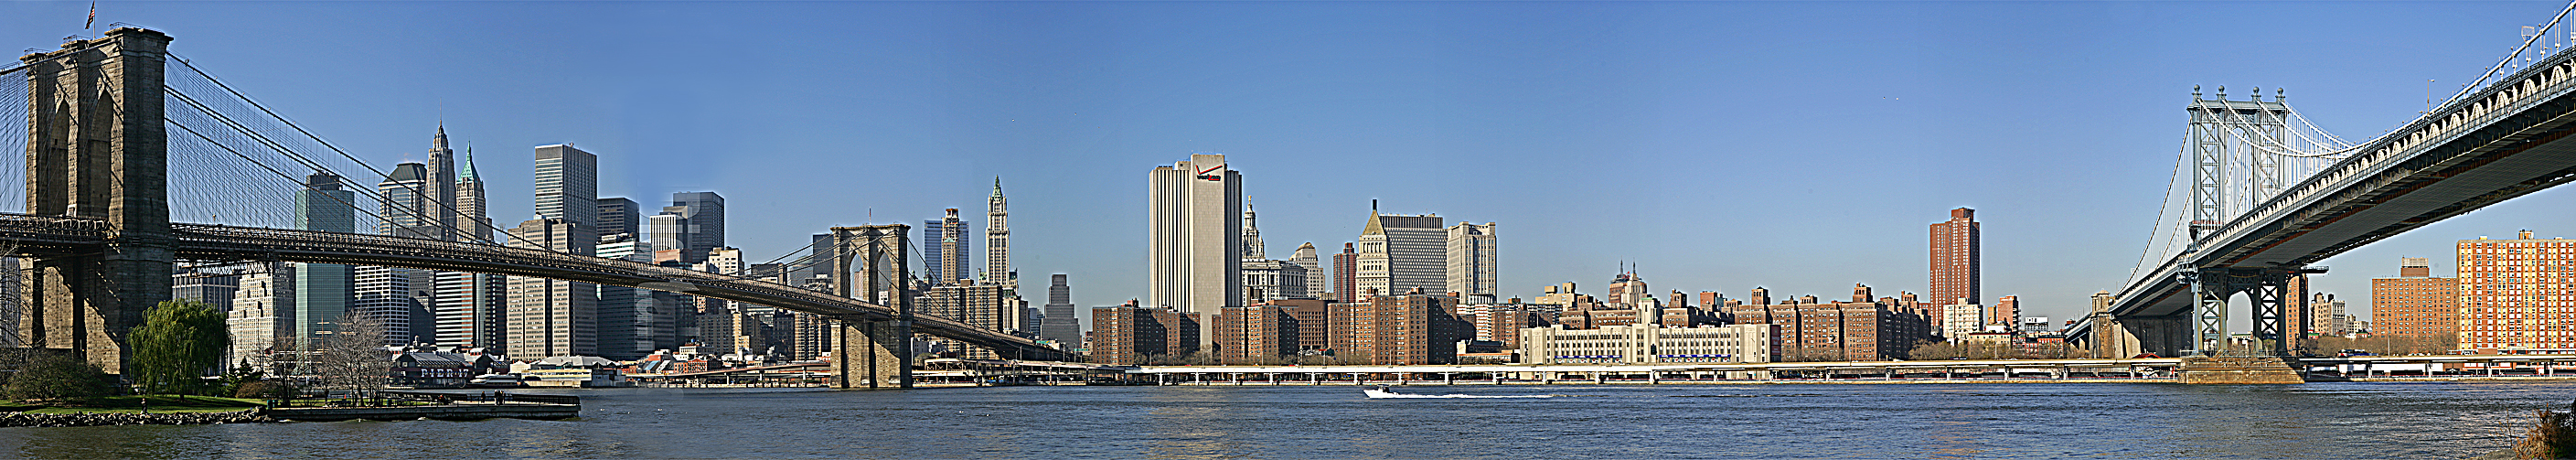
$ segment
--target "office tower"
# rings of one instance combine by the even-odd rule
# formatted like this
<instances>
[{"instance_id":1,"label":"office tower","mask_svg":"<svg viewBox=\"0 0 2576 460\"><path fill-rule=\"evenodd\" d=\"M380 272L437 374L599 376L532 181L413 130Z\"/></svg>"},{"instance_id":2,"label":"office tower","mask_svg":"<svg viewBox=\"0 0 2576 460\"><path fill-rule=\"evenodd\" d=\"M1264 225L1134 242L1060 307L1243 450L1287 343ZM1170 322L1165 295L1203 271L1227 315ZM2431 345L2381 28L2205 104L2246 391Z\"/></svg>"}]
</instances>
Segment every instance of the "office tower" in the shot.
<instances>
[{"instance_id":1,"label":"office tower","mask_svg":"<svg viewBox=\"0 0 2576 460\"><path fill-rule=\"evenodd\" d=\"M378 234L413 238L442 239L448 233L443 230L444 223L428 212L441 204L431 201L427 168L422 163L404 162L396 165L387 175L387 179L379 183L378 191L385 199L380 204Z\"/></svg>"},{"instance_id":2,"label":"office tower","mask_svg":"<svg viewBox=\"0 0 2576 460\"><path fill-rule=\"evenodd\" d=\"M1341 252L1334 254L1332 265L1332 288L1334 295L1333 301L1346 302L1355 301L1363 296L1357 285L1357 265L1358 255L1355 251L1353 243L1346 242Z\"/></svg>"},{"instance_id":3,"label":"office tower","mask_svg":"<svg viewBox=\"0 0 2576 460\"><path fill-rule=\"evenodd\" d=\"M1060 349L1070 349L1080 346L1081 331L1075 308L1071 298L1066 273L1052 275L1039 338L1057 342Z\"/></svg>"},{"instance_id":4,"label":"office tower","mask_svg":"<svg viewBox=\"0 0 2576 460\"><path fill-rule=\"evenodd\" d=\"M1463 222L1447 228L1446 271L1447 291L1457 293L1462 296L1482 296L1478 303L1492 303L1498 294L1498 256L1496 228L1494 223L1490 222L1481 225Z\"/></svg>"},{"instance_id":5,"label":"office tower","mask_svg":"<svg viewBox=\"0 0 2576 460\"><path fill-rule=\"evenodd\" d=\"M1307 275L1307 291L1301 295L1290 296L1297 298L1322 299L1330 289L1327 279L1328 273L1324 271L1319 259L1317 250L1311 242L1301 244L1293 253L1288 262L1295 264L1302 268Z\"/></svg>"},{"instance_id":6,"label":"office tower","mask_svg":"<svg viewBox=\"0 0 2576 460\"><path fill-rule=\"evenodd\" d=\"M1442 218L1436 215L1389 215L1379 213L1373 200L1371 212L1358 242L1357 283L1360 290L1375 289L1382 294L1405 292L1417 287L1427 291L1442 291L1446 289L1447 235Z\"/></svg>"},{"instance_id":7,"label":"office tower","mask_svg":"<svg viewBox=\"0 0 2576 460\"><path fill-rule=\"evenodd\" d=\"M2474 239L2457 241L2457 295L2465 301L2456 307L2460 315L2457 348L2490 352L2531 353L2564 353L2576 351L2576 319L2569 319L2576 302L2561 294L2569 291L2570 279L2576 277L2576 242L2559 238L2536 239L2525 229L2513 240Z\"/></svg>"},{"instance_id":8,"label":"office tower","mask_svg":"<svg viewBox=\"0 0 2576 460\"><path fill-rule=\"evenodd\" d=\"M971 279L964 279L955 284L935 286L922 293L914 308L917 313L948 318L976 328L1018 335L1020 309L1024 308L1016 299L1006 296L1001 286L981 284ZM952 339L940 338L934 340L948 344L948 349L960 352L961 357L979 359L1000 358L992 349L980 346L971 346Z\"/></svg>"},{"instance_id":9,"label":"office tower","mask_svg":"<svg viewBox=\"0 0 2576 460\"><path fill-rule=\"evenodd\" d=\"M540 219L555 219L588 231L599 227L597 200L597 156L565 144L535 147L535 210ZM584 246L579 248L585 256L592 248Z\"/></svg>"},{"instance_id":10,"label":"office tower","mask_svg":"<svg viewBox=\"0 0 2576 460\"><path fill-rule=\"evenodd\" d=\"M600 224L596 232L604 243L613 235L628 234L637 236L629 239L640 241L643 235L638 232L642 218L638 203L630 199L619 197L597 199L598 215ZM651 251L639 251L648 255Z\"/></svg>"},{"instance_id":11,"label":"office tower","mask_svg":"<svg viewBox=\"0 0 2576 460\"><path fill-rule=\"evenodd\" d=\"M679 306L677 294L633 287L601 285L597 287L597 340L600 356L615 360L638 360L656 350L672 348L676 332L671 312ZM648 247L632 233L619 233L603 238L597 246L597 257L650 264L652 257Z\"/></svg>"},{"instance_id":12,"label":"office tower","mask_svg":"<svg viewBox=\"0 0 2576 460\"><path fill-rule=\"evenodd\" d=\"M711 250L726 246L725 227L725 199L715 192L680 192L672 194L672 205L662 208L661 213L650 217L650 243L655 251L679 251L673 260L688 264L703 262Z\"/></svg>"},{"instance_id":13,"label":"office tower","mask_svg":"<svg viewBox=\"0 0 2576 460\"><path fill-rule=\"evenodd\" d=\"M1930 225L1930 292L1931 316L1941 317L1941 306L1960 304L1979 304L1981 300L1980 249L1979 224L1974 219L1974 210L1964 207L1951 210L1951 220Z\"/></svg>"},{"instance_id":14,"label":"office tower","mask_svg":"<svg viewBox=\"0 0 2576 460\"><path fill-rule=\"evenodd\" d=\"M422 196L418 207L421 211L418 236L446 241L457 241L463 237L458 230L472 228L464 218L463 210L457 206L461 193L457 162L441 122L437 129L416 189ZM400 233L387 233L392 235L413 236ZM480 195L479 183L474 193Z\"/></svg>"},{"instance_id":15,"label":"office tower","mask_svg":"<svg viewBox=\"0 0 2576 460\"><path fill-rule=\"evenodd\" d=\"M1613 305L1625 305L1632 306L1642 303L1651 296L1648 291L1647 282L1632 271L1622 270L1607 287L1606 303Z\"/></svg>"},{"instance_id":16,"label":"office tower","mask_svg":"<svg viewBox=\"0 0 2576 460\"><path fill-rule=\"evenodd\" d=\"M456 215L452 227L464 233L457 240L472 241L490 241L497 230L489 215L484 183L476 172L470 146L462 163L462 168L454 183Z\"/></svg>"},{"instance_id":17,"label":"office tower","mask_svg":"<svg viewBox=\"0 0 2576 460\"><path fill-rule=\"evenodd\" d=\"M502 343L502 322L507 304L506 276L491 274L440 271L435 274L435 301L432 307L435 324L434 343L446 346L497 347ZM451 219L459 241L499 243L493 239L497 230L488 214L488 203L483 182L477 173L469 146L453 183L456 215ZM434 144L433 163L445 147L443 136Z\"/></svg>"},{"instance_id":18,"label":"office tower","mask_svg":"<svg viewBox=\"0 0 2576 460\"><path fill-rule=\"evenodd\" d=\"M946 208L944 218L936 220L926 220L922 245L927 280L934 285L956 284L960 281L974 279L974 272L969 265L972 259L968 241L969 226L961 220L958 208Z\"/></svg>"},{"instance_id":19,"label":"office tower","mask_svg":"<svg viewBox=\"0 0 2576 460\"><path fill-rule=\"evenodd\" d=\"M1149 175L1149 266L1148 307L1168 307L1199 318L1211 318L1242 299L1241 266L1243 224L1237 211L1242 208L1242 175L1229 168L1222 154L1194 154L1189 160L1154 168ZM1193 350L1213 348L1214 338L1210 331L1198 330Z\"/></svg>"},{"instance_id":20,"label":"office tower","mask_svg":"<svg viewBox=\"0 0 2576 460\"><path fill-rule=\"evenodd\" d=\"M434 298L434 274L431 270L378 266L354 266L355 296L352 313L374 320L383 331L379 344L399 346L425 343L435 340L434 319L428 305L424 300Z\"/></svg>"},{"instance_id":21,"label":"office tower","mask_svg":"<svg viewBox=\"0 0 2576 460\"><path fill-rule=\"evenodd\" d=\"M1239 268L1242 279L1242 291L1245 297L1239 304L1249 305L1284 299L1301 298L1309 289L1310 276L1303 266L1285 261L1245 259Z\"/></svg>"},{"instance_id":22,"label":"office tower","mask_svg":"<svg viewBox=\"0 0 2576 460\"><path fill-rule=\"evenodd\" d=\"M256 366L266 363L269 350L292 338L297 322L294 316L294 270L289 264L274 262L255 263L238 280L238 286L227 309L226 322L231 341L225 363L238 365L246 360Z\"/></svg>"},{"instance_id":23,"label":"office tower","mask_svg":"<svg viewBox=\"0 0 2576 460\"><path fill-rule=\"evenodd\" d=\"M537 358L573 355L597 355L597 288L594 284L543 278L513 276L508 279L508 310L504 321L506 355L523 358ZM589 256L596 248L595 231L558 217L525 221L510 231L510 246Z\"/></svg>"},{"instance_id":24,"label":"office tower","mask_svg":"<svg viewBox=\"0 0 2576 460\"><path fill-rule=\"evenodd\" d=\"M310 341L320 339L322 333L338 323L351 306L354 280L351 265L299 263L294 266L293 282L297 283L291 291L297 296L292 305L296 324L290 335L298 340ZM327 172L317 172L308 176L304 189L295 192L296 227L303 230L356 233L356 193L343 188L340 176Z\"/></svg>"},{"instance_id":25,"label":"office tower","mask_svg":"<svg viewBox=\"0 0 2576 460\"><path fill-rule=\"evenodd\" d=\"M986 235L987 250L985 264L985 282L1002 286L1006 291L1016 291L1016 272L1010 262L1010 253L1007 202L1001 188L1000 180L997 176L992 194L988 199L988 217Z\"/></svg>"},{"instance_id":26,"label":"office tower","mask_svg":"<svg viewBox=\"0 0 2576 460\"><path fill-rule=\"evenodd\" d=\"M2400 276L2393 278L2373 278L2371 282L2370 313L2376 323L2371 331L2376 336L2406 339L2411 342L2439 343L2438 349L2450 349L2459 337L2459 279L2450 277L2430 277L2429 258L2401 258Z\"/></svg>"}]
</instances>

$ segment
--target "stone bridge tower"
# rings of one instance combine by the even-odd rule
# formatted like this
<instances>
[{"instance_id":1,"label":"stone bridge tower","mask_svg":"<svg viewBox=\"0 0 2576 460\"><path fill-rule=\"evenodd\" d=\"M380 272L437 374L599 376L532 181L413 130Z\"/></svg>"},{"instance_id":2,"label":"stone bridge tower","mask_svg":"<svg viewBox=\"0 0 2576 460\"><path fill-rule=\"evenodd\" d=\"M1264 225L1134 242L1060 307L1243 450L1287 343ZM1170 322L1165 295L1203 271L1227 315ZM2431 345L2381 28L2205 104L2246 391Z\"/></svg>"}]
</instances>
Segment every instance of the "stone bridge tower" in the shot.
<instances>
[{"instance_id":1,"label":"stone bridge tower","mask_svg":"<svg viewBox=\"0 0 2576 460\"><path fill-rule=\"evenodd\" d=\"M66 42L60 50L23 56L29 81L29 118L26 175L27 213L39 215L101 219L108 224L107 243L99 253L35 258L29 267L21 325L22 343L32 347L75 350L110 372L120 372L126 357L126 333L143 321L145 310L171 297L174 248L166 186L167 148L164 126L164 66L171 37L160 32L130 27L110 30L101 38Z\"/></svg>"},{"instance_id":2,"label":"stone bridge tower","mask_svg":"<svg viewBox=\"0 0 2576 460\"><path fill-rule=\"evenodd\" d=\"M833 326L825 328L832 336L834 388L861 388L861 378L865 379L864 388L912 388L912 297L906 250L909 246L907 225L887 224L852 227L835 227L831 229L833 249L831 281L836 295L887 306L895 310L894 318L883 319L857 318L830 318Z\"/></svg>"}]
</instances>

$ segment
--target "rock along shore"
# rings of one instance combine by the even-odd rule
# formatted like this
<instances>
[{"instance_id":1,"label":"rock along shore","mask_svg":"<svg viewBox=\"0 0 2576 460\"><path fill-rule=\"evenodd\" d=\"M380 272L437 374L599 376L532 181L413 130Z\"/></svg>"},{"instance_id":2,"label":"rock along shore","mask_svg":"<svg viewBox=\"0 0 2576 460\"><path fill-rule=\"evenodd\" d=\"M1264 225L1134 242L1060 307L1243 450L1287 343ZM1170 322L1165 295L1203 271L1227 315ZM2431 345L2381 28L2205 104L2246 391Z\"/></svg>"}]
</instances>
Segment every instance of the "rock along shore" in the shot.
<instances>
[{"instance_id":1,"label":"rock along shore","mask_svg":"<svg viewBox=\"0 0 2576 460\"><path fill-rule=\"evenodd\" d=\"M250 410L236 412L127 414L123 413L64 414L0 413L0 427L57 427L131 425L186 425L236 423L265 423L277 421L266 415Z\"/></svg>"}]
</instances>

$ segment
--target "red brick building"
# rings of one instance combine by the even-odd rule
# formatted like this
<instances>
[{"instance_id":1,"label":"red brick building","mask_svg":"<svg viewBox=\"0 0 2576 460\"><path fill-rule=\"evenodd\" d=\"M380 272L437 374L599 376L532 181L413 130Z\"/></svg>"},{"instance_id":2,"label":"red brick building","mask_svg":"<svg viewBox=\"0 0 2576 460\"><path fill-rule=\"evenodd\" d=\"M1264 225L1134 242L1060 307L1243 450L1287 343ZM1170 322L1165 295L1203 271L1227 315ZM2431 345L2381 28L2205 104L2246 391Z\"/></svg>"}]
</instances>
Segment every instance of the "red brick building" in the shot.
<instances>
[{"instance_id":1,"label":"red brick building","mask_svg":"<svg viewBox=\"0 0 2576 460\"><path fill-rule=\"evenodd\" d=\"M1951 211L1951 220L1930 225L1930 284L1928 314L1934 318L1941 318L1941 306L1957 304L1981 304L1981 247L1979 225L1974 219L1974 210L1967 208L1958 208Z\"/></svg>"},{"instance_id":2,"label":"red brick building","mask_svg":"<svg viewBox=\"0 0 2576 460\"><path fill-rule=\"evenodd\" d=\"M1853 360L1871 361L1901 358L1916 345L1936 340L1934 322L1921 310L1892 298L1866 301L1820 303L1812 296L1803 296L1794 303L1766 305L1739 305L1730 308L1735 324L1779 324L1782 349L1779 361L1830 361ZM1866 298L1865 290L1855 296Z\"/></svg>"},{"instance_id":3,"label":"red brick building","mask_svg":"<svg viewBox=\"0 0 2576 460\"><path fill-rule=\"evenodd\" d=\"M1455 364L1456 342L1472 337L1472 325L1452 314L1458 298L1448 296L1419 294L1374 297L1367 302L1331 303L1330 319L1332 330L1331 347L1344 363L1391 365L1433 364Z\"/></svg>"},{"instance_id":4,"label":"red brick building","mask_svg":"<svg viewBox=\"0 0 2576 460\"><path fill-rule=\"evenodd\" d=\"M1300 327L1289 308L1276 305L1258 305L1242 307L1224 307L1214 324L1217 347L1217 360L1224 364L1262 364L1276 362L1276 358L1297 354L1300 343Z\"/></svg>"},{"instance_id":5,"label":"red brick building","mask_svg":"<svg viewBox=\"0 0 2576 460\"><path fill-rule=\"evenodd\" d=\"M1138 307L1132 300L1127 306L1094 308L1090 355L1093 362L1126 365L1141 364L1152 358L1190 354L1199 351L1196 346L1199 333L1200 314L1182 313L1168 308Z\"/></svg>"},{"instance_id":6,"label":"red brick building","mask_svg":"<svg viewBox=\"0 0 2576 460\"><path fill-rule=\"evenodd\" d=\"M2429 258L2402 258L2399 276L2395 278L2372 278L2370 304L2373 335L2428 339L2446 343L2456 343L2458 339L2458 289L2460 285L2458 278L2430 277Z\"/></svg>"}]
</instances>

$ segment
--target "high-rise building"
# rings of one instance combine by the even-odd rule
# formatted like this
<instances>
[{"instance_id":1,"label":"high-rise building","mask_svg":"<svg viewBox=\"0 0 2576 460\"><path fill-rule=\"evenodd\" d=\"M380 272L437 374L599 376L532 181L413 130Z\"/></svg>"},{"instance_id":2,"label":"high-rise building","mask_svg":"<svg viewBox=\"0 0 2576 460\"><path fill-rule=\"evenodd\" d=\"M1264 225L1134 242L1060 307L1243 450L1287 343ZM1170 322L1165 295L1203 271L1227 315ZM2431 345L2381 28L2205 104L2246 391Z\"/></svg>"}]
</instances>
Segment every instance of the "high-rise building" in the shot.
<instances>
[{"instance_id":1,"label":"high-rise building","mask_svg":"<svg viewBox=\"0 0 2576 460\"><path fill-rule=\"evenodd\" d=\"M600 225L596 230L602 241L608 240L611 235L626 234L636 235L636 240L640 240L643 235L638 233L642 218L638 203L630 199L621 197L599 198L597 202Z\"/></svg>"},{"instance_id":2,"label":"high-rise building","mask_svg":"<svg viewBox=\"0 0 2576 460\"><path fill-rule=\"evenodd\" d=\"M226 272L210 272L191 270L183 270L173 275L172 286L172 299L183 300L191 300L207 304L219 311L228 310L232 304L244 272L237 270Z\"/></svg>"},{"instance_id":3,"label":"high-rise building","mask_svg":"<svg viewBox=\"0 0 2576 460\"><path fill-rule=\"evenodd\" d=\"M1803 296L1777 305L1748 303L1730 308L1737 324L1780 324L1778 335L1783 344L1776 361L1876 361L1903 355L1916 346L1935 339L1934 320L1919 309L1891 301L1819 303L1815 296ZM1758 287L1752 297L1768 301L1768 294Z\"/></svg>"},{"instance_id":4,"label":"high-rise building","mask_svg":"<svg viewBox=\"0 0 2576 460\"><path fill-rule=\"evenodd\" d=\"M1301 296L1291 296L1300 298L1321 299L1330 290L1325 277L1329 275L1323 270L1315 246L1310 242L1302 243L1293 253L1288 262L1295 264L1302 268L1307 275L1307 291Z\"/></svg>"},{"instance_id":5,"label":"high-rise building","mask_svg":"<svg viewBox=\"0 0 2576 460\"><path fill-rule=\"evenodd\" d=\"M597 356L597 286L593 284L544 278L512 276L508 281L508 307L505 321L505 354L515 357L537 358L573 355ZM596 249L595 231L559 218L528 220L509 231L511 247L549 250L568 254L589 255Z\"/></svg>"},{"instance_id":6,"label":"high-rise building","mask_svg":"<svg viewBox=\"0 0 2576 460\"><path fill-rule=\"evenodd\" d=\"M1222 312L1223 307L1237 305L1242 299L1241 265L1243 224L1237 211L1242 208L1242 175L1230 168L1222 154L1194 154L1189 160L1154 168L1149 175L1149 209L1150 223L1148 307L1169 307L1200 318L1211 318ZM1197 336L1192 351L1214 347L1212 331L1193 330Z\"/></svg>"},{"instance_id":7,"label":"high-rise building","mask_svg":"<svg viewBox=\"0 0 2576 460\"><path fill-rule=\"evenodd\" d=\"M2339 300L2331 293L2314 293L2305 305L2310 324L2309 334L2313 336L2342 336L2353 332L2355 318L2346 312L2346 302Z\"/></svg>"},{"instance_id":8,"label":"high-rise building","mask_svg":"<svg viewBox=\"0 0 2576 460\"><path fill-rule=\"evenodd\" d=\"M1965 207L1952 210L1950 220L1930 225L1930 305L1936 305L1930 313L1935 317L1941 316L1938 306L1981 303L1981 248L1979 223L1974 220L1974 210ZM1989 317L1988 321L2011 321Z\"/></svg>"},{"instance_id":9,"label":"high-rise building","mask_svg":"<svg viewBox=\"0 0 2576 460\"><path fill-rule=\"evenodd\" d=\"M1081 338L1081 324L1076 317L1076 308L1071 299L1066 274L1053 274L1051 280L1040 335L1041 339L1052 340L1058 343L1060 348L1069 349L1080 346Z\"/></svg>"},{"instance_id":10,"label":"high-rise building","mask_svg":"<svg viewBox=\"0 0 2576 460\"><path fill-rule=\"evenodd\" d=\"M354 280L352 266L336 264L298 263L294 265L293 314L296 324L291 336L298 340L309 341L318 340L323 332L331 330L351 307ZM343 188L340 176L327 172L317 172L308 176L304 189L295 192L296 221L298 229L347 233L356 233L356 193Z\"/></svg>"},{"instance_id":11,"label":"high-rise building","mask_svg":"<svg viewBox=\"0 0 2576 460\"><path fill-rule=\"evenodd\" d=\"M501 345L502 322L507 304L506 277L492 274L440 271L435 274L435 299L431 307L435 320L434 343L447 346L497 347ZM488 214L488 202L483 181L478 177L470 146L450 187L453 192L455 213L449 220L456 233L456 241L493 242L497 230ZM440 163L447 150L443 128L432 149L432 163Z\"/></svg>"},{"instance_id":12,"label":"high-rise building","mask_svg":"<svg viewBox=\"0 0 2576 460\"><path fill-rule=\"evenodd\" d=\"M2370 313L2376 323L2371 331L2375 336L2398 337L2441 344L2448 349L2459 337L2459 279L2449 277L2430 277L2429 258L2401 258L2400 276L2393 278L2373 278L2371 282Z\"/></svg>"},{"instance_id":13,"label":"high-rise building","mask_svg":"<svg viewBox=\"0 0 2576 460\"><path fill-rule=\"evenodd\" d=\"M2458 297L2464 299L2459 306L2457 348L2477 350L2482 353L2505 351L2516 353L2576 353L2576 318L2576 298L2568 295L2576 277L2576 240L2535 238L2525 229L2514 240L2460 240L2457 244Z\"/></svg>"},{"instance_id":14,"label":"high-rise building","mask_svg":"<svg viewBox=\"0 0 2576 460\"><path fill-rule=\"evenodd\" d=\"M2014 331L2019 326L2018 322L2021 317L2021 309L2018 303L2017 296L2008 296L1999 297L1996 302L1988 308L1985 320L1987 325L2005 332Z\"/></svg>"},{"instance_id":15,"label":"high-rise building","mask_svg":"<svg viewBox=\"0 0 2576 460\"><path fill-rule=\"evenodd\" d=\"M932 285L947 285L974 278L969 262L973 260L969 248L969 227L961 220L958 208L946 208L944 218L925 221L924 234L927 241L922 242L926 278Z\"/></svg>"},{"instance_id":16,"label":"high-rise building","mask_svg":"<svg viewBox=\"0 0 2576 460\"><path fill-rule=\"evenodd\" d=\"M633 287L602 285L597 287L597 340L600 356L615 360L637 360L656 350L674 348L676 335L673 313L680 302L677 294ZM649 248L632 233L619 233L603 238L597 246L597 257L651 264Z\"/></svg>"},{"instance_id":17,"label":"high-rise building","mask_svg":"<svg viewBox=\"0 0 2576 460\"><path fill-rule=\"evenodd\" d=\"M1443 219L1436 215L1391 215L1379 213L1373 201L1370 215L1359 238L1356 281L1360 290L1377 289L1381 294L1403 292L1416 288L1434 292L1444 292L1447 287L1447 261L1448 233L1444 228Z\"/></svg>"},{"instance_id":18,"label":"high-rise building","mask_svg":"<svg viewBox=\"0 0 2576 460\"><path fill-rule=\"evenodd\" d=\"M1240 304L1250 305L1268 301L1303 297L1309 289L1310 277L1304 266L1280 260L1267 260L1245 259L1240 267L1243 293L1246 297Z\"/></svg>"},{"instance_id":19,"label":"high-rise building","mask_svg":"<svg viewBox=\"0 0 2576 460\"><path fill-rule=\"evenodd\" d=\"M459 240L480 241L490 241L498 229L493 224L489 214L488 203L483 182L476 171L470 146L462 162L462 168L454 181L456 199L454 208L458 214L453 220L453 227L465 233Z\"/></svg>"},{"instance_id":20,"label":"high-rise building","mask_svg":"<svg viewBox=\"0 0 2576 460\"><path fill-rule=\"evenodd\" d=\"M458 171L458 162L450 146L442 122L437 128L417 190L423 195L419 204L422 232L419 236L446 241L457 241L463 237L459 229L471 230L475 222L465 219L464 209L458 206L462 193L462 180ZM470 153L465 173L471 175ZM481 191L478 183L473 193L479 198ZM404 233L388 233L396 236Z\"/></svg>"},{"instance_id":21,"label":"high-rise building","mask_svg":"<svg viewBox=\"0 0 2576 460\"><path fill-rule=\"evenodd\" d=\"M450 233L444 230L447 223L430 212L443 205L430 197L430 180L425 164L405 161L396 165L387 175L387 179L379 183L378 192L385 199L380 204L378 234L416 238L443 239Z\"/></svg>"},{"instance_id":22,"label":"high-rise building","mask_svg":"<svg viewBox=\"0 0 2576 460\"><path fill-rule=\"evenodd\" d=\"M672 194L672 205L663 208L659 214L647 218L651 234L649 242L654 251L678 251L673 259L684 264L703 263L710 251L726 245L725 228L725 199L715 192L680 192Z\"/></svg>"},{"instance_id":23,"label":"high-rise building","mask_svg":"<svg viewBox=\"0 0 2576 460\"><path fill-rule=\"evenodd\" d=\"M1257 227L1257 217L1248 199L1243 212L1243 258L1248 261L1255 260L1267 260L1266 251L1266 246L1263 242Z\"/></svg>"},{"instance_id":24,"label":"high-rise building","mask_svg":"<svg viewBox=\"0 0 2576 460\"><path fill-rule=\"evenodd\" d=\"M1447 228L1447 262L1446 267L1447 291L1471 298L1482 297L1471 302L1488 303L1495 301L1499 291L1497 284L1498 270L1498 256L1496 228L1494 223L1476 224L1463 222Z\"/></svg>"},{"instance_id":25,"label":"high-rise building","mask_svg":"<svg viewBox=\"0 0 2576 460\"><path fill-rule=\"evenodd\" d=\"M567 144L535 147L535 213L542 219L557 219L586 230L593 230L599 227L597 200L597 156Z\"/></svg>"},{"instance_id":26,"label":"high-rise building","mask_svg":"<svg viewBox=\"0 0 2576 460\"><path fill-rule=\"evenodd\" d=\"M955 284L935 286L923 292L914 306L916 313L947 318L975 327L997 332L1018 333L1018 305L1005 296L1000 286L979 284L968 278ZM949 344L949 349L959 351L962 357L981 359L999 358L993 350L979 346L971 346L959 341L942 338L935 340Z\"/></svg>"},{"instance_id":27,"label":"high-rise building","mask_svg":"<svg viewBox=\"0 0 2576 460\"><path fill-rule=\"evenodd\" d=\"M438 272L422 269L374 266L354 266L353 273L355 296L352 311L376 322L385 334L379 343L398 346L433 342L436 338L433 304L437 301L435 283ZM448 206L453 196L443 201L435 196L443 190L453 190L453 184L441 187L434 183L441 182L426 163L406 162L396 165L378 185L378 193L385 198L377 214L383 219L376 231L381 235L446 240L459 236L447 226L455 221ZM443 126L439 138L433 141L432 155L443 157Z\"/></svg>"},{"instance_id":28,"label":"high-rise building","mask_svg":"<svg viewBox=\"0 0 2576 460\"><path fill-rule=\"evenodd\" d=\"M1255 305L1238 307L1227 307L1215 320L1213 327L1218 338L1217 359L1224 364L1268 364L1281 357L1296 355L1300 348L1298 324L1287 307L1275 305Z\"/></svg>"},{"instance_id":29,"label":"high-rise building","mask_svg":"<svg viewBox=\"0 0 2576 460\"><path fill-rule=\"evenodd\" d=\"M1355 251L1353 243L1346 242L1341 252L1333 254L1332 271L1332 288L1334 295L1332 300L1340 302L1349 302L1362 298L1363 294L1357 285L1357 263L1359 255Z\"/></svg>"},{"instance_id":30,"label":"high-rise building","mask_svg":"<svg viewBox=\"0 0 2576 460\"><path fill-rule=\"evenodd\" d=\"M1002 192L1000 179L996 177L993 191L988 200L988 217L986 235L987 252L986 253L984 282L1001 286L1006 291L1016 291L1016 272L1011 264L1010 253L1007 201ZM1016 297L1016 292L1012 292L1008 295Z\"/></svg>"},{"instance_id":31,"label":"high-rise building","mask_svg":"<svg viewBox=\"0 0 2576 460\"><path fill-rule=\"evenodd\" d=\"M232 339L225 362L234 365L247 361L256 366L266 363L268 354L264 352L280 345L292 346L291 340L297 323L294 313L294 271L288 264L273 262L254 263L249 271L239 277L238 286L227 309L227 327Z\"/></svg>"},{"instance_id":32,"label":"high-rise building","mask_svg":"<svg viewBox=\"0 0 2576 460\"><path fill-rule=\"evenodd\" d=\"M1626 306L1631 307L1643 303L1652 297L1645 281L1633 271L1623 271L1614 277L1607 287L1608 291L1605 296L1606 303L1613 306Z\"/></svg>"}]
</instances>

